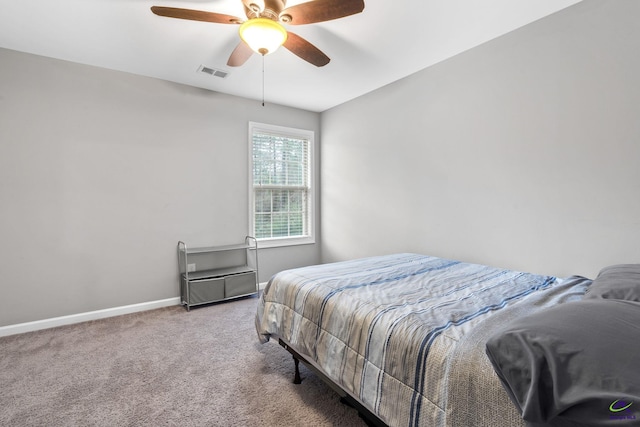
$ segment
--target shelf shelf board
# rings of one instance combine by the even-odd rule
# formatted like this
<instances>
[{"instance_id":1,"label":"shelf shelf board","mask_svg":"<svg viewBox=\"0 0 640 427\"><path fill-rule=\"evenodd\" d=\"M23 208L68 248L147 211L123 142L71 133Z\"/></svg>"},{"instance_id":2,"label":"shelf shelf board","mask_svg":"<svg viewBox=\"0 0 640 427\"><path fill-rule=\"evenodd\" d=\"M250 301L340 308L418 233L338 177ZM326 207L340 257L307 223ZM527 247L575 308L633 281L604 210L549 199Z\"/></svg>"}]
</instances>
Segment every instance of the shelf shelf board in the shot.
<instances>
[{"instance_id":1,"label":"shelf shelf board","mask_svg":"<svg viewBox=\"0 0 640 427\"><path fill-rule=\"evenodd\" d=\"M250 245L246 244L236 244L234 245L217 246L207 247L203 247L187 248L186 251L187 254L193 254L215 252L235 250L250 249L254 249L254 247Z\"/></svg>"}]
</instances>

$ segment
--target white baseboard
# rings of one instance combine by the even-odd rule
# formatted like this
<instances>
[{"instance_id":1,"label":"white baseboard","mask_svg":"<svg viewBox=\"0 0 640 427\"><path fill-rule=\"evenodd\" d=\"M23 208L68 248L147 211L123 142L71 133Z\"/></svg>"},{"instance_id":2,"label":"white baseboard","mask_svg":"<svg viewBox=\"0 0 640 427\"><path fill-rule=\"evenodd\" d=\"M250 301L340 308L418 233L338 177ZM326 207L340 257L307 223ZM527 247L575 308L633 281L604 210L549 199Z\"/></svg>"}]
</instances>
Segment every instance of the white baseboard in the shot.
<instances>
[{"instance_id":1,"label":"white baseboard","mask_svg":"<svg viewBox=\"0 0 640 427\"><path fill-rule=\"evenodd\" d=\"M180 297L166 299L129 305L71 315L36 321L0 327L0 337L45 329L88 321L148 310L181 304L180 303Z\"/></svg>"}]
</instances>

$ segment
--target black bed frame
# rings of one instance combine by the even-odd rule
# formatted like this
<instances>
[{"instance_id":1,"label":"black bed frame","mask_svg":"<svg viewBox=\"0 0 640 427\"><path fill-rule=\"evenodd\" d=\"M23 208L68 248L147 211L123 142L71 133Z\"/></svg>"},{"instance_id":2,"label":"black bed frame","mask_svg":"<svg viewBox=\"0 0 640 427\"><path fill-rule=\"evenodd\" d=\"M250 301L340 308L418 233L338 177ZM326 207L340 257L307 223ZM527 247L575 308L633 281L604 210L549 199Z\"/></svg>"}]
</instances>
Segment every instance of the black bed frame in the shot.
<instances>
[{"instance_id":1,"label":"black bed frame","mask_svg":"<svg viewBox=\"0 0 640 427\"><path fill-rule=\"evenodd\" d=\"M278 343L293 356L295 368L293 384L301 384L302 380L299 369L299 362L301 361L315 374L335 391L340 397L341 403L345 404L357 410L359 415L368 426L373 427L388 427L380 418L364 406L341 387L329 378L314 365L308 361L305 357L292 348L291 346L281 339L279 339Z\"/></svg>"}]
</instances>

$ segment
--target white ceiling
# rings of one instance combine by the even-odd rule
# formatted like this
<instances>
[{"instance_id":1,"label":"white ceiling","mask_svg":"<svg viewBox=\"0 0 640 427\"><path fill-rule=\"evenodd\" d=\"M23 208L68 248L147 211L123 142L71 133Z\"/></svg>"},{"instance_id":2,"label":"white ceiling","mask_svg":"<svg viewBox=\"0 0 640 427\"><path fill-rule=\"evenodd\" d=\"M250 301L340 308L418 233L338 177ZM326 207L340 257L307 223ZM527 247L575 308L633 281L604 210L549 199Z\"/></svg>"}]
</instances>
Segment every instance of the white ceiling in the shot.
<instances>
[{"instance_id":1,"label":"white ceiling","mask_svg":"<svg viewBox=\"0 0 640 427\"><path fill-rule=\"evenodd\" d=\"M309 64L283 48L264 58L265 101L318 112L323 111L378 88L571 5L582 0L366 0L363 13L328 22L287 27L312 43L331 58L331 62L321 69ZM240 0L0 0L0 47L176 82L257 100L262 100L262 58L255 53L241 68L226 67L227 59L239 40L236 26L191 21L155 16L149 9L153 5L203 10L245 17ZM196 72L201 65L231 72L225 79ZM288 7L305 0L288 0Z\"/></svg>"}]
</instances>

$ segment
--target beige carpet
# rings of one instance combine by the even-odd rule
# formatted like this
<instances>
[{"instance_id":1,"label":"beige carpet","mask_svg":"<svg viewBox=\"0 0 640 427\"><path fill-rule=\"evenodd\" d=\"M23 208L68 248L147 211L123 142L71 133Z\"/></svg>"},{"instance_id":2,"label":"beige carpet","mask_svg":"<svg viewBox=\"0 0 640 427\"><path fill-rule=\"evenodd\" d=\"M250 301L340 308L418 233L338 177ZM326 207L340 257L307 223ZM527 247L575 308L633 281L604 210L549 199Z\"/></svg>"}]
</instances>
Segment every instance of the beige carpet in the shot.
<instances>
[{"instance_id":1,"label":"beige carpet","mask_svg":"<svg viewBox=\"0 0 640 427\"><path fill-rule=\"evenodd\" d=\"M30 333L0 338L0 425L5 426L365 426L356 411L340 403L337 395L301 364L302 385L293 385L293 361L289 353L275 342L259 345L253 324L257 301L255 297L185 311L182 307L171 307Z\"/></svg>"}]
</instances>

